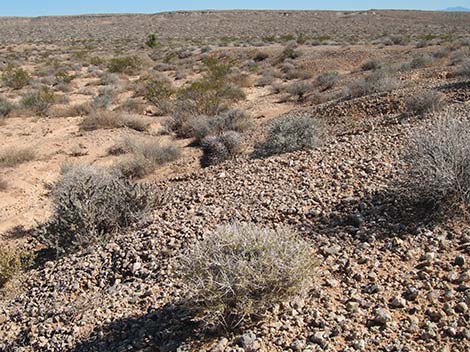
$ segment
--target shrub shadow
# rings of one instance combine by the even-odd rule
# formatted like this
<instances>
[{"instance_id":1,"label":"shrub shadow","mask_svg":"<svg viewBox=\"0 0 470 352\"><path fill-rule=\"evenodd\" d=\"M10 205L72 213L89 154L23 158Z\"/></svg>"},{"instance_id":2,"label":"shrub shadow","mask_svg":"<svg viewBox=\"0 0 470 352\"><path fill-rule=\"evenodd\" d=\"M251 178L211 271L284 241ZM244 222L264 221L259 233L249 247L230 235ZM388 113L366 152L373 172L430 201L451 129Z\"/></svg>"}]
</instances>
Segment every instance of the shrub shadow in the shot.
<instances>
[{"instance_id":1,"label":"shrub shadow","mask_svg":"<svg viewBox=\"0 0 470 352\"><path fill-rule=\"evenodd\" d=\"M201 324L193 320L194 316L194 312L189 310L183 305L168 304L164 306L141 316L124 318L115 320L110 323L98 327L84 340L75 345L72 352L99 351L130 351L138 350L167 352L174 351L190 342L202 342L205 338L201 331Z\"/></svg>"}]
</instances>

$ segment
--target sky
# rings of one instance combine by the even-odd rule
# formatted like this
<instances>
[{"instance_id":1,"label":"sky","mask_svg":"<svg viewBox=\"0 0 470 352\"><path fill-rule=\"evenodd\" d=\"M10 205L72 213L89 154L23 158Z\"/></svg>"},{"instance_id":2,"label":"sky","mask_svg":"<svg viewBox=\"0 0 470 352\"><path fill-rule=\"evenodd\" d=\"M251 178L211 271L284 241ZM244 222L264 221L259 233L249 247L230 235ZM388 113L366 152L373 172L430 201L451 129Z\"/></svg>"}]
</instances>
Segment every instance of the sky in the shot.
<instances>
[{"instance_id":1,"label":"sky","mask_svg":"<svg viewBox=\"0 0 470 352\"><path fill-rule=\"evenodd\" d=\"M340 10L387 9L412 9L437 10L457 6L470 7L470 0L383 0L379 1L357 0L324 0L320 1L296 0L214 0L197 1L185 0L170 0L166 1L156 0L0 0L0 16L35 16L104 13L154 13L163 11L184 10L213 9L307 9L321 10L323 9Z\"/></svg>"}]
</instances>

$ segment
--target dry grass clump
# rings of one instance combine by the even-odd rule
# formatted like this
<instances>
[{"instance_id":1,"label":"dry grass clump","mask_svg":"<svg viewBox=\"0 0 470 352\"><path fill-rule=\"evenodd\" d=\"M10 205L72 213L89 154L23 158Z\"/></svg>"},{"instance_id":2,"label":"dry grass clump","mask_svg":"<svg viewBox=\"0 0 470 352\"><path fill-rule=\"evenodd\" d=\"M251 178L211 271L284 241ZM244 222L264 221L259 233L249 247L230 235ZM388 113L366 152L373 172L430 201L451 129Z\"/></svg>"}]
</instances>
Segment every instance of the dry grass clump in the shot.
<instances>
[{"instance_id":1,"label":"dry grass clump","mask_svg":"<svg viewBox=\"0 0 470 352\"><path fill-rule=\"evenodd\" d=\"M304 102L307 94L313 91L313 84L309 82L305 81L296 81L287 86L286 90L289 95L297 100L297 102Z\"/></svg>"},{"instance_id":2,"label":"dry grass clump","mask_svg":"<svg viewBox=\"0 0 470 352\"><path fill-rule=\"evenodd\" d=\"M365 77L353 82L346 87L346 95L352 98L360 97L368 95L392 90L398 87L398 82L388 74L383 71L376 71Z\"/></svg>"},{"instance_id":3,"label":"dry grass clump","mask_svg":"<svg viewBox=\"0 0 470 352\"><path fill-rule=\"evenodd\" d=\"M103 110L96 110L82 120L79 125L80 130L85 131L90 131L100 129L129 128L138 131L147 131L150 124L148 120L141 116L123 113L117 113L109 111Z\"/></svg>"},{"instance_id":4,"label":"dry grass clump","mask_svg":"<svg viewBox=\"0 0 470 352\"><path fill-rule=\"evenodd\" d=\"M1 96L0 97L0 117L5 117L9 115L13 109L14 107L12 103L11 103L5 98Z\"/></svg>"},{"instance_id":5,"label":"dry grass clump","mask_svg":"<svg viewBox=\"0 0 470 352\"><path fill-rule=\"evenodd\" d=\"M324 91L328 90L332 88L336 85L339 80L339 76L338 72L334 71L330 71L321 74L316 77L314 83L320 90L320 91Z\"/></svg>"},{"instance_id":6,"label":"dry grass clump","mask_svg":"<svg viewBox=\"0 0 470 352\"><path fill-rule=\"evenodd\" d=\"M203 155L200 162L202 167L206 167L219 164L225 161L233 158L241 152L242 146L242 138L240 134L234 131L228 131L216 136L207 136L201 140L200 144L203 152Z\"/></svg>"},{"instance_id":7,"label":"dry grass clump","mask_svg":"<svg viewBox=\"0 0 470 352\"><path fill-rule=\"evenodd\" d=\"M470 143L470 124L468 120L452 113L446 113L435 120L430 127L415 133L411 138L408 156L410 163L410 178L412 188L420 191L426 198L438 200L461 201L469 206L470 200Z\"/></svg>"},{"instance_id":8,"label":"dry grass clump","mask_svg":"<svg viewBox=\"0 0 470 352\"><path fill-rule=\"evenodd\" d=\"M181 150L178 146L172 145L166 145L157 140L144 140L130 137L126 137L116 146L110 151L113 154L127 154L116 163L114 167L122 172L126 177L135 178L141 178L153 172L158 167L167 163L178 159L181 155Z\"/></svg>"},{"instance_id":9,"label":"dry grass clump","mask_svg":"<svg viewBox=\"0 0 470 352\"><path fill-rule=\"evenodd\" d=\"M6 283L15 277L23 270L31 266L33 259L33 255L28 252L22 251L9 247L0 247L0 289L4 287Z\"/></svg>"},{"instance_id":10,"label":"dry grass clump","mask_svg":"<svg viewBox=\"0 0 470 352\"><path fill-rule=\"evenodd\" d=\"M25 147L25 148L10 147L4 149L0 151L0 167L13 167L20 164L33 160L36 156L36 154L32 148Z\"/></svg>"},{"instance_id":11,"label":"dry grass clump","mask_svg":"<svg viewBox=\"0 0 470 352\"><path fill-rule=\"evenodd\" d=\"M69 167L60 181L54 186L51 194L53 205L53 214L48 222L38 227L35 233L39 240L50 248L55 250L58 255L75 251L106 240L119 229L126 227L142 218L157 203L157 196L152 187L144 184L133 184L117 172L106 168L89 166Z\"/></svg>"},{"instance_id":12,"label":"dry grass clump","mask_svg":"<svg viewBox=\"0 0 470 352\"><path fill-rule=\"evenodd\" d=\"M470 77L470 59L466 59L457 70L457 72L456 72L458 76L469 77Z\"/></svg>"},{"instance_id":13,"label":"dry grass clump","mask_svg":"<svg viewBox=\"0 0 470 352\"><path fill-rule=\"evenodd\" d=\"M287 153L299 150L313 149L321 145L324 137L324 127L318 120L311 117L304 116L304 117L287 116L274 122L269 131L266 140L255 145L254 157L267 157L273 155Z\"/></svg>"},{"instance_id":14,"label":"dry grass clump","mask_svg":"<svg viewBox=\"0 0 470 352\"><path fill-rule=\"evenodd\" d=\"M9 87L13 89L20 89L24 87L30 83L31 79L31 75L25 70L21 68L16 68L10 65L3 71L1 78L4 86Z\"/></svg>"},{"instance_id":15,"label":"dry grass clump","mask_svg":"<svg viewBox=\"0 0 470 352\"><path fill-rule=\"evenodd\" d=\"M260 228L253 224L235 224L221 227L204 239L192 245L188 254L182 257L180 269L184 291L187 292L187 301L190 306L199 310L208 322L216 322L227 328L231 329L261 317L275 305L303 294L308 288L313 278L315 264L310 246L295 233L287 228L273 230Z\"/></svg>"},{"instance_id":16,"label":"dry grass clump","mask_svg":"<svg viewBox=\"0 0 470 352\"><path fill-rule=\"evenodd\" d=\"M405 102L406 104L406 108L409 114L417 115L421 115L430 112L436 112L442 110L444 106L444 95L441 93L434 90L425 90L417 95L409 97Z\"/></svg>"}]
</instances>

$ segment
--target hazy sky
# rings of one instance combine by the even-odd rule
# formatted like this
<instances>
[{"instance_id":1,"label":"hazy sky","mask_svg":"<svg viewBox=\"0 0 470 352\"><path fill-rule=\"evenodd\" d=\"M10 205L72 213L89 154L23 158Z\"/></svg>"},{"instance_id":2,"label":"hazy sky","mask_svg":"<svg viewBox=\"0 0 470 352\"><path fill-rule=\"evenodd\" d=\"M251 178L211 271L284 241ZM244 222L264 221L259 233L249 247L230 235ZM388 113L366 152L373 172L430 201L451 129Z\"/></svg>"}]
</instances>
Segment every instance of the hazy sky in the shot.
<instances>
[{"instance_id":1,"label":"hazy sky","mask_svg":"<svg viewBox=\"0 0 470 352\"><path fill-rule=\"evenodd\" d=\"M438 0L388 0L378 1L356 0L327 0L319 1L297 0L239 0L235 1L209 0L204 1L174 0L169 1L151 0L0 0L0 16L31 16L77 14L98 13L153 13L162 11L179 10L212 9L311 9L332 9L336 10L393 8L433 10L456 6L470 7L470 0L452 0L448 1Z\"/></svg>"}]
</instances>

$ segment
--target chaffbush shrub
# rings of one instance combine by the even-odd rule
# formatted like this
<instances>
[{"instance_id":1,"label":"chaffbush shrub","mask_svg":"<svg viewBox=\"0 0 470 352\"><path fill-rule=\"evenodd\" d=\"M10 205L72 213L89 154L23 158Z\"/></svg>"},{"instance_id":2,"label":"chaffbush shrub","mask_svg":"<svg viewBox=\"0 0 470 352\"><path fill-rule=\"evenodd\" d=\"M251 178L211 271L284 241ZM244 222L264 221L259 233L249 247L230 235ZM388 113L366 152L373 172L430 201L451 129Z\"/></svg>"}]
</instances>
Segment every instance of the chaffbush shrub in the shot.
<instances>
[{"instance_id":1,"label":"chaffbush shrub","mask_svg":"<svg viewBox=\"0 0 470 352\"><path fill-rule=\"evenodd\" d=\"M411 138L407 157L410 162L410 173L411 187L418 190L426 198L438 200L458 200L463 202L468 206L470 202L470 143L470 122L466 119L451 112L447 112L435 120L429 128L416 132Z\"/></svg>"},{"instance_id":2,"label":"chaffbush shrub","mask_svg":"<svg viewBox=\"0 0 470 352\"><path fill-rule=\"evenodd\" d=\"M330 71L321 74L316 77L314 82L317 87L322 91L324 91L328 90L332 88L336 85L339 80L339 76L338 72L334 71Z\"/></svg>"},{"instance_id":3,"label":"chaffbush shrub","mask_svg":"<svg viewBox=\"0 0 470 352\"><path fill-rule=\"evenodd\" d=\"M254 157L267 157L273 155L291 152L299 150L305 150L315 148L322 144L324 133L324 127L319 121L311 117L303 116L304 117L287 116L278 120L270 127L266 140L256 145L255 146Z\"/></svg>"},{"instance_id":4,"label":"chaffbush shrub","mask_svg":"<svg viewBox=\"0 0 470 352\"><path fill-rule=\"evenodd\" d=\"M442 110L444 106L444 98L443 94L434 90L426 90L416 95L410 97L405 101L407 110L409 114L420 115L430 112L436 112Z\"/></svg>"},{"instance_id":5,"label":"chaffbush shrub","mask_svg":"<svg viewBox=\"0 0 470 352\"><path fill-rule=\"evenodd\" d=\"M116 171L101 167L86 166L70 167L54 187L51 193L53 206L53 214L47 223L39 226L35 233L40 241L55 251L59 255L75 251L106 240L119 229L126 227L137 221L143 216L157 203L158 199L154 189L148 185L131 183Z\"/></svg>"},{"instance_id":6,"label":"chaffbush shrub","mask_svg":"<svg viewBox=\"0 0 470 352\"><path fill-rule=\"evenodd\" d=\"M188 254L181 258L182 285L188 297L188 304L200 311L209 322L216 322L227 328L235 328L241 324L250 322L252 318L260 318L275 305L303 294L309 286L313 277L315 264L310 246L295 233L287 228L281 228L274 230L260 228L252 224L235 224L221 227L205 239L192 245Z\"/></svg>"},{"instance_id":7,"label":"chaffbush shrub","mask_svg":"<svg viewBox=\"0 0 470 352\"><path fill-rule=\"evenodd\" d=\"M31 79L31 75L25 70L21 68L16 68L13 66L9 65L3 73L1 77L4 85L11 88L16 89L20 89L24 87L30 83Z\"/></svg>"},{"instance_id":8,"label":"chaffbush shrub","mask_svg":"<svg viewBox=\"0 0 470 352\"><path fill-rule=\"evenodd\" d=\"M203 152L201 159L201 166L206 167L219 164L234 157L240 153L242 145L242 138L240 134L234 131L228 131L216 136L207 136L201 140L201 145Z\"/></svg>"},{"instance_id":9,"label":"chaffbush shrub","mask_svg":"<svg viewBox=\"0 0 470 352\"><path fill-rule=\"evenodd\" d=\"M309 82L305 81L298 81L291 83L286 89L290 96L294 97L298 102L302 102L306 99L305 98L308 93L312 92L313 88L313 84Z\"/></svg>"}]
</instances>

